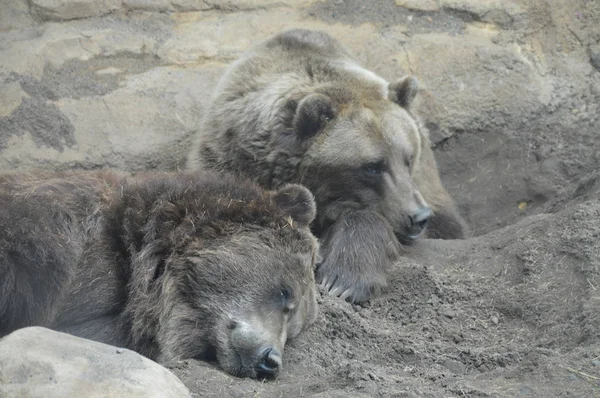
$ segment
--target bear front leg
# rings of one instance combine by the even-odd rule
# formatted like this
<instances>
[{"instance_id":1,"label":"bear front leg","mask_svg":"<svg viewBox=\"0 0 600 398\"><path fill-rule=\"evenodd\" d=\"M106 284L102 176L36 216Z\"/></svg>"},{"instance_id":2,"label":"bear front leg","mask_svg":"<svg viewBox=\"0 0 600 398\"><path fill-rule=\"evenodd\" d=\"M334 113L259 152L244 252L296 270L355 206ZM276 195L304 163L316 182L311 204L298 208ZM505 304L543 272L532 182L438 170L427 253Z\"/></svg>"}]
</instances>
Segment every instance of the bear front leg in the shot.
<instances>
[{"instance_id":1,"label":"bear front leg","mask_svg":"<svg viewBox=\"0 0 600 398\"><path fill-rule=\"evenodd\" d=\"M381 293L387 286L388 274L393 262L398 259L400 245L396 238L390 225L381 215L371 211L357 211L342 216L331 226L326 230L322 236L321 254L323 259L316 271L317 280L330 294L355 303L365 302Z\"/></svg>"}]
</instances>

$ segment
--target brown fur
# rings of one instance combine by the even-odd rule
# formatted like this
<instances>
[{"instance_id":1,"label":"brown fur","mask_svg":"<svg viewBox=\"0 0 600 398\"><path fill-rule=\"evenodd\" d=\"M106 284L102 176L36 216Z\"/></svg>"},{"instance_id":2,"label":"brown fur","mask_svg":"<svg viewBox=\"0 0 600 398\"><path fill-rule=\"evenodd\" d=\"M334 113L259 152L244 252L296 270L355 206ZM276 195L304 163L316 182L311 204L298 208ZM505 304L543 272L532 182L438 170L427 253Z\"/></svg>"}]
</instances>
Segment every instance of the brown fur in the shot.
<instances>
[{"instance_id":1,"label":"brown fur","mask_svg":"<svg viewBox=\"0 0 600 398\"><path fill-rule=\"evenodd\" d=\"M308 228L315 215L314 201L307 188L290 184L275 192L265 191L253 184L232 177L207 173L145 174L134 177L106 171L91 172L0 174L0 336L22 327L34 325L44 326L103 342L128 347L161 362L183 358L216 356L218 362L226 371L240 376L277 375L285 341L296 336L314 320L316 309L313 268L318 244Z\"/></svg>"},{"instance_id":2,"label":"brown fur","mask_svg":"<svg viewBox=\"0 0 600 398\"><path fill-rule=\"evenodd\" d=\"M409 75L391 84L357 64L340 44L327 34L305 30L292 30L278 35L249 51L230 67L220 81L189 159L189 167L239 172L270 188L291 182L304 184L315 194L318 212L313 229L323 240L323 260L317 271L318 278L333 294L356 301L364 301L377 294L386 286L387 269L397 259L399 243L409 243L419 235L432 209L434 214L429 231L431 237L462 238L466 230L465 223L456 211L453 201L442 186L426 132L410 111L410 105L418 90L418 81ZM382 244L391 249L378 250ZM348 223L356 226L351 230L347 228Z\"/></svg>"}]
</instances>

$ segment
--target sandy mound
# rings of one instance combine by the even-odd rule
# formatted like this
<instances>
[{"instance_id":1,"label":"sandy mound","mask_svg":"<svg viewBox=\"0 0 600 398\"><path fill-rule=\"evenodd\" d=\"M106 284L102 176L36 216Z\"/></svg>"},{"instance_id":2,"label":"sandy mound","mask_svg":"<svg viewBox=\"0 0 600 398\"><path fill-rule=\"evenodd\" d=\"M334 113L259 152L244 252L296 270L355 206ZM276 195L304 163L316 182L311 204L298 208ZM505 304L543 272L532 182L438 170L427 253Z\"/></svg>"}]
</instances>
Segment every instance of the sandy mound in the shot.
<instances>
[{"instance_id":1,"label":"sandy mound","mask_svg":"<svg viewBox=\"0 0 600 398\"><path fill-rule=\"evenodd\" d=\"M174 370L192 390L202 396L222 395L293 396L446 396L594 396L600 388L600 199L596 197L555 214L531 216L514 225L465 241L424 241L398 266L391 292L365 307L356 306L325 296L321 299L321 314L316 326L289 347L283 376L276 382L264 384L233 379L195 361L182 364Z\"/></svg>"}]
</instances>

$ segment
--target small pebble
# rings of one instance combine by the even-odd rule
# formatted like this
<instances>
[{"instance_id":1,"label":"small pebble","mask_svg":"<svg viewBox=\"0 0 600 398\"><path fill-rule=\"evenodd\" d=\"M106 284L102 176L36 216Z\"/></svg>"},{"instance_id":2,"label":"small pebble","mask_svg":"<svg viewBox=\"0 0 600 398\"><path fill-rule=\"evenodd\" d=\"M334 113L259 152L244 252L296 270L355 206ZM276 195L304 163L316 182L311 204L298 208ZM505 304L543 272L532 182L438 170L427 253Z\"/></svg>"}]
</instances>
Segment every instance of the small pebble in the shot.
<instances>
[{"instance_id":1,"label":"small pebble","mask_svg":"<svg viewBox=\"0 0 600 398\"><path fill-rule=\"evenodd\" d=\"M498 317L494 316L493 315L490 319L492 323L492 324L497 325L498 325L499 321Z\"/></svg>"},{"instance_id":2,"label":"small pebble","mask_svg":"<svg viewBox=\"0 0 600 398\"><path fill-rule=\"evenodd\" d=\"M124 349L122 348L117 348L116 351L117 354L120 354L124 352Z\"/></svg>"},{"instance_id":3,"label":"small pebble","mask_svg":"<svg viewBox=\"0 0 600 398\"><path fill-rule=\"evenodd\" d=\"M443 366L452 372L456 374L463 374L466 372L466 368L464 364L458 361L450 359L446 359L442 364L442 366Z\"/></svg>"},{"instance_id":4,"label":"small pebble","mask_svg":"<svg viewBox=\"0 0 600 398\"><path fill-rule=\"evenodd\" d=\"M451 319L455 316L455 312L452 310L448 308L441 308L438 312L438 314L446 317L450 319Z\"/></svg>"},{"instance_id":5,"label":"small pebble","mask_svg":"<svg viewBox=\"0 0 600 398\"><path fill-rule=\"evenodd\" d=\"M529 396L533 395L534 392L533 389L527 386L523 386L518 392L518 396Z\"/></svg>"}]
</instances>

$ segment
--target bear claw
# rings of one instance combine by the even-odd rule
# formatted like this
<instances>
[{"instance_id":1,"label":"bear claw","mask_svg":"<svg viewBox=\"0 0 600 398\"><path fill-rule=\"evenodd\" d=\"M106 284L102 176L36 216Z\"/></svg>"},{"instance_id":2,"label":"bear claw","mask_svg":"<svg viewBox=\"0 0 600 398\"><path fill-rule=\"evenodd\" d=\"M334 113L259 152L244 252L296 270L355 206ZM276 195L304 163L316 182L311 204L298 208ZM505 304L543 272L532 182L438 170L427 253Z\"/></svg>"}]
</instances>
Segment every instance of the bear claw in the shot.
<instances>
[{"instance_id":1,"label":"bear claw","mask_svg":"<svg viewBox=\"0 0 600 398\"><path fill-rule=\"evenodd\" d=\"M351 289L344 289L344 287L342 286L337 286L328 292L330 293L328 294L338 297L344 292Z\"/></svg>"},{"instance_id":2,"label":"bear claw","mask_svg":"<svg viewBox=\"0 0 600 398\"><path fill-rule=\"evenodd\" d=\"M343 286L338 286L328 292L331 295L337 297L345 301L348 298L353 295L354 291L351 287L346 289L345 290Z\"/></svg>"},{"instance_id":3,"label":"bear claw","mask_svg":"<svg viewBox=\"0 0 600 398\"><path fill-rule=\"evenodd\" d=\"M325 289L330 296L339 298L345 301L349 301L353 303L358 303L365 302L376 296L385 289L385 273L377 273L371 272L370 276L362 272L360 277L349 278L335 274L335 269L331 270L325 269L329 265L327 262L321 264L320 268L317 272L317 278L319 286ZM321 275L326 272L330 275Z\"/></svg>"}]
</instances>

